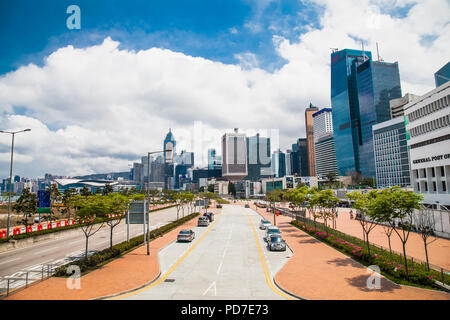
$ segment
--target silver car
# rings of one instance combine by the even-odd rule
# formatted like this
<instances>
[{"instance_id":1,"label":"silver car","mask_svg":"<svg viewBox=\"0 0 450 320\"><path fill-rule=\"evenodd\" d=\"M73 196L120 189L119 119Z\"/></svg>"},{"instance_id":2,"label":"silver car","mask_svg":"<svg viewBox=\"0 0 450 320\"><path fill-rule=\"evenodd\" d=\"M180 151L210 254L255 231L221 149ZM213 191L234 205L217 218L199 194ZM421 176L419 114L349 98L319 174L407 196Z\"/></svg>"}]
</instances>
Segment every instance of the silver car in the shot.
<instances>
[{"instance_id":1,"label":"silver car","mask_svg":"<svg viewBox=\"0 0 450 320\"><path fill-rule=\"evenodd\" d=\"M267 228L271 226L271 225L270 221L263 219L262 219L260 223L259 229L260 228L262 230L266 230Z\"/></svg>"},{"instance_id":2,"label":"silver car","mask_svg":"<svg viewBox=\"0 0 450 320\"><path fill-rule=\"evenodd\" d=\"M269 236L269 240L267 243L268 247L270 251L286 251L286 245L285 240L282 239L281 235L277 234L272 234Z\"/></svg>"},{"instance_id":3,"label":"silver car","mask_svg":"<svg viewBox=\"0 0 450 320\"><path fill-rule=\"evenodd\" d=\"M270 235L273 234L280 234L280 232L278 228L279 227L273 226L271 226L266 229L266 234L264 238L264 239L267 243L270 239Z\"/></svg>"},{"instance_id":4,"label":"silver car","mask_svg":"<svg viewBox=\"0 0 450 320\"><path fill-rule=\"evenodd\" d=\"M191 242L195 237L195 233L193 230L187 229L185 229L180 231L177 237L177 241L179 242L186 241Z\"/></svg>"},{"instance_id":5,"label":"silver car","mask_svg":"<svg viewBox=\"0 0 450 320\"><path fill-rule=\"evenodd\" d=\"M202 216L198 218L198 226L208 226L210 222L209 218L206 216Z\"/></svg>"}]
</instances>

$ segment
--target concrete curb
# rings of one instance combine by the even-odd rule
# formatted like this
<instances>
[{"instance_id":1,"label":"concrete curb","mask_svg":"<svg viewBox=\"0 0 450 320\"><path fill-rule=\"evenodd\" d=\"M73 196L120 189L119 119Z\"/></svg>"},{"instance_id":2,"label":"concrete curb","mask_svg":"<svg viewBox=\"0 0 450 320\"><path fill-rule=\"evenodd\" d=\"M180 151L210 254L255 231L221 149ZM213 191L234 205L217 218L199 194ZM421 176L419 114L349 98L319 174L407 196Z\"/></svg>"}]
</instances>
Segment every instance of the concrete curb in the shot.
<instances>
[{"instance_id":1,"label":"concrete curb","mask_svg":"<svg viewBox=\"0 0 450 320\"><path fill-rule=\"evenodd\" d=\"M275 275L272 280L273 280L274 284L282 291L287 294L300 300L308 300L310 299L303 298L292 293L288 291L279 285L275 279Z\"/></svg>"}]
</instances>

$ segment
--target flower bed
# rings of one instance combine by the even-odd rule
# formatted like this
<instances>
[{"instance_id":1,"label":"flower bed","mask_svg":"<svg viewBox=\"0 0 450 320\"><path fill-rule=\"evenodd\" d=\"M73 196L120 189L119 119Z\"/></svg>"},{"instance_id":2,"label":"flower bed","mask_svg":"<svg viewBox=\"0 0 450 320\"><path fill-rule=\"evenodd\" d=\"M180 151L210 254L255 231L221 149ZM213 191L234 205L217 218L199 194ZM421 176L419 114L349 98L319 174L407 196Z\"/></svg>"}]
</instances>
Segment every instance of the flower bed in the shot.
<instances>
[{"instance_id":1,"label":"flower bed","mask_svg":"<svg viewBox=\"0 0 450 320\"><path fill-rule=\"evenodd\" d=\"M425 264L409 261L408 264L409 277L407 277L402 257L394 253L391 254L387 251L371 245L371 254L369 254L361 239L346 235L345 239L332 233L336 230L328 228L328 232L324 231L324 227L321 223L316 223L316 227L310 225L306 223L293 220L291 224L306 232L315 238L330 245L355 260L367 266L372 265L377 265L380 269L383 275L397 283L417 286L435 289L443 289L435 283L435 280L442 281L442 275L437 271L432 269L427 272ZM449 284L450 280L448 275L444 275L443 283Z\"/></svg>"}]
</instances>

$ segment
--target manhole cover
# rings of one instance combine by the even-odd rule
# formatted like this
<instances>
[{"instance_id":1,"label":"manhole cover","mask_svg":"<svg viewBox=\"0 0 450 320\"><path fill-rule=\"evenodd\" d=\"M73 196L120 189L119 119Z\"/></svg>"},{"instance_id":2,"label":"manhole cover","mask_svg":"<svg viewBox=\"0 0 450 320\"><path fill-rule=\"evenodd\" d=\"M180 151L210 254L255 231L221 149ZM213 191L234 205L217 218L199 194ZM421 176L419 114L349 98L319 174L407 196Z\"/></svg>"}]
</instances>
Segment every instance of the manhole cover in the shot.
<instances>
[{"instance_id":1,"label":"manhole cover","mask_svg":"<svg viewBox=\"0 0 450 320\"><path fill-rule=\"evenodd\" d=\"M165 279L164 282L173 282L176 280L174 279Z\"/></svg>"}]
</instances>

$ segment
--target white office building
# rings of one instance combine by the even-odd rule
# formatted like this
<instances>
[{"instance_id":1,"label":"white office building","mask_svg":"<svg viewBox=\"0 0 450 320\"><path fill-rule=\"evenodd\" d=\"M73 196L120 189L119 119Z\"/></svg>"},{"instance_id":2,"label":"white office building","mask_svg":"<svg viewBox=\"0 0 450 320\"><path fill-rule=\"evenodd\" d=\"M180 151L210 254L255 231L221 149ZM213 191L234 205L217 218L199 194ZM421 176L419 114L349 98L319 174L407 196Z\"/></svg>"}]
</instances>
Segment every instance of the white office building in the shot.
<instances>
[{"instance_id":1,"label":"white office building","mask_svg":"<svg viewBox=\"0 0 450 320\"><path fill-rule=\"evenodd\" d=\"M338 171L337 166L335 150L333 134L332 113L332 108L324 108L313 114L314 136L315 159L316 175L320 177L326 176L329 173L333 173L337 175Z\"/></svg>"},{"instance_id":2,"label":"white office building","mask_svg":"<svg viewBox=\"0 0 450 320\"><path fill-rule=\"evenodd\" d=\"M449 188L450 180L450 82L447 82L406 105L405 112L409 122L406 127L410 134L410 140L407 142L410 149L411 180L414 191L423 194L425 198L423 202L427 207L445 210L450 210L450 192Z\"/></svg>"},{"instance_id":3,"label":"white office building","mask_svg":"<svg viewBox=\"0 0 450 320\"><path fill-rule=\"evenodd\" d=\"M376 182L378 188L383 188L395 186L406 187L410 187L410 172L409 155L407 141L407 136L404 116L400 116L392 119L372 126L375 162Z\"/></svg>"},{"instance_id":4,"label":"white office building","mask_svg":"<svg viewBox=\"0 0 450 320\"><path fill-rule=\"evenodd\" d=\"M238 133L238 129L235 129L233 133L227 133L222 136L222 176L230 180L237 181L242 179L248 175L247 162L247 142L246 135L242 133Z\"/></svg>"}]
</instances>

